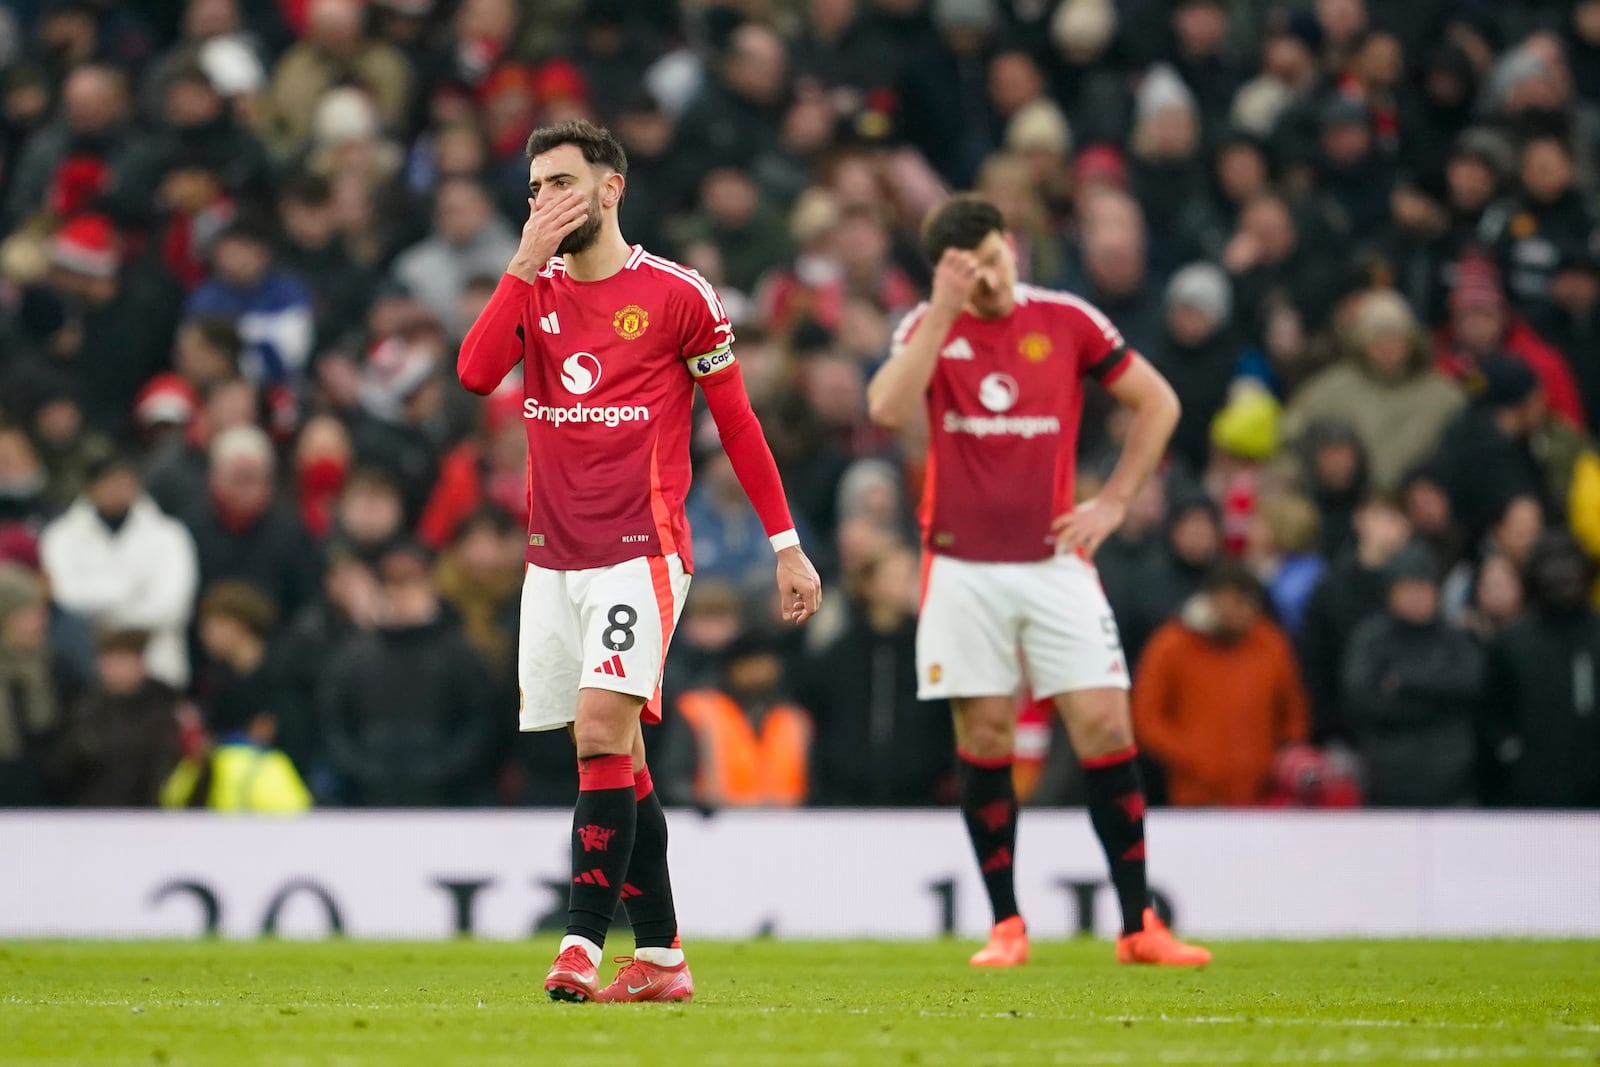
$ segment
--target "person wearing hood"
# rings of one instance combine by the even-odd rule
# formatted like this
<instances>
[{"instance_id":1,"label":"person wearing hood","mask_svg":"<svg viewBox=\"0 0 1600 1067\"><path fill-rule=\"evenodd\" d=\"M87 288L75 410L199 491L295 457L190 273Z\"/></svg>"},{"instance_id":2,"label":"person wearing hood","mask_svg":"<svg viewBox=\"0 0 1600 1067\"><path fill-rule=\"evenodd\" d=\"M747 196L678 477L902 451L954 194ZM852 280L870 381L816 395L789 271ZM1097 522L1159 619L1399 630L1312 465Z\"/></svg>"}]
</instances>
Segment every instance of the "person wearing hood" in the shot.
<instances>
[{"instance_id":1,"label":"person wearing hood","mask_svg":"<svg viewBox=\"0 0 1600 1067\"><path fill-rule=\"evenodd\" d=\"M1382 608L1387 588L1387 568L1413 534L1405 513L1389 498L1378 496L1368 498L1356 511L1352 520L1356 538L1351 549L1334 561L1308 602L1297 644L1297 655L1312 704L1314 735L1319 742L1342 739L1347 732L1342 716L1342 689L1345 657L1352 633L1363 620Z\"/></svg>"},{"instance_id":2,"label":"person wearing hood","mask_svg":"<svg viewBox=\"0 0 1600 1067\"><path fill-rule=\"evenodd\" d=\"M1559 533L1548 535L1535 546L1526 566L1526 583L1535 609L1490 647L1485 725L1492 756L1488 787L1491 802L1518 807L1600 807L1600 710L1597 706L1596 664L1600 662L1600 616L1588 605L1589 591L1594 580L1595 566L1569 536Z\"/></svg>"},{"instance_id":3,"label":"person wearing hood","mask_svg":"<svg viewBox=\"0 0 1600 1067\"><path fill-rule=\"evenodd\" d=\"M1342 711L1349 739L1362 761L1366 802L1379 807L1450 807L1471 804L1476 798L1478 750L1476 711L1486 671L1484 651L1469 632L1448 625L1441 616L1438 565L1424 545L1412 541L1397 554L1388 567L1384 608L1363 622L1352 635L1343 670Z\"/></svg>"},{"instance_id":4,"label":"person wearing hood","mask_svg":"<svg viewBox=\"0 0 1600 1067\"><path fill-rule=\"evenodd\" d=\"M345 803L355 806L468 806L490 802L490 753L498 739L490 671L452 617L444 611L430 571L429 553L418 545L406 542L387 551L378 567L382 591L378 628L354 636L330 663L321 694L322 720L329 758L343 780Z\"/></svg>"},{"instance_id":5,"label":"person wearing hood","mask_svg":"<svg viewBox=\"0 0 1600 1067\"><path fill-rule=\"evenodd\" d=\"M1298 480L1317 510L1319 531L1318 554L1330 561L1339 559L1355 542L1354 514L1369 492L1368 462L1361 440L1349 423L1335 419L1317 421L1308 426L1298 442L1296 458L1299 464Z\"/></svg>"},{"instance_id":6,"label":"person wearing hood","mask_svg":"<svg viewBox=\"0 0 1600 1067\"><path fill-rule=\"evenodd\" d=\"M86 489L65 513L42 530L39 552L55 603L106 630L139 630L143 636L141 647L150 678L182 690L190 675L186 637L198 582L198 560L194 540L181 523L163 513L145 493L133 459L106 448L88 466Z\"/></svg>"},{"instance_id":7,"label":"person wearing hood","mask_svg":"<svg viewBox=\"0 0 1600 1067\"><path fill-rule=\"evenodd\" d=\"M1213 264L1198 262L1184 267L1171 278L1165 292L1165 327L1157 344L1146 353L1152 364L1166 377L1183 401L1183 410L1170 445L1172 453L1196 473L1203 471L1209 462L1211 422L1226 402L1239 360L1238 343L1229 329L1232 309L1232 286L1226 274Z\"/></svg>"},{"instance_id":8,"label":"person wearing hood","mask_svg":"<svg viewBox=\"0 0 1600 1067\"><path fill-rule=\"evenodd\" d=\"M1164 769L1170 803L1176 806L1248 806L1262 802L1268 791L1274 758L1281 747L1306 740L1309 728L1309 706L1287 638L1264 614L1265 594L1258 580L1240 565L1230 563L1217 566L1180 615L1164 624L1151 639L1136 671L1132 702L1135 732L1140 748Z\"/></svg>"},{"instance_id":9,"label":"person wearing hood","mask_svg":"<svg viewBox=\"0 0 1600 1067\"><path fill-rule=\"evenodd\" d=\"M1134 573L1120 590L1121 602L1112 600L1128 662L1136 665L1150 636L1199 590L1204 577L1222 556L1221 510L1200 488L1190 485L1169 485L1167 519L1160 547Z\"/></svg>"},{"instance_id":10,"label":"person wearing hood","mask_svg":"<svg viewBox=\"0 0 1600 1067\"><path fill-rule=\"evenodd\" d=\"M1343 419L1355 429L1370 460L1373 489L1389 493L1397 488L1404 474L1433 451L1450 420L1466 403L1461 388L1434 371L1408 304L1393 290L1375 290L1363 296L1354 311L1350 331L1351 353L1307 382L1290 403L1285 420L1285 437L1298 441L1313 422L1326 419Z\"/></svg>"}]
</instances>

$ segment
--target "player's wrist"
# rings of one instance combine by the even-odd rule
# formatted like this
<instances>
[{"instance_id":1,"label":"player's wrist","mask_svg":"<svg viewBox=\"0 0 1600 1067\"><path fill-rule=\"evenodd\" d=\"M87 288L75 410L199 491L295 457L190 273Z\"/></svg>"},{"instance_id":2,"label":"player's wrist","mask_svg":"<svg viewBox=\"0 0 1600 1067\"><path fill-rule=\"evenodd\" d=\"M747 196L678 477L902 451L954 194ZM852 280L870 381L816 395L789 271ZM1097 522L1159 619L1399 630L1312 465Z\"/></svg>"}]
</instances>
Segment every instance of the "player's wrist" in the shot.
<instances>
[{"instance_id":1,"label":"player's wrist","mask_svg":"<svg viewBox=\"0 0 1600 1067\"><path fill-rule=\"evenodd\" d=\"M800 541L797 529L791 528L785 531L769 536L769 542L774 552L780 554L790 551L799 551Z\"/></svg>"}]
</instances>

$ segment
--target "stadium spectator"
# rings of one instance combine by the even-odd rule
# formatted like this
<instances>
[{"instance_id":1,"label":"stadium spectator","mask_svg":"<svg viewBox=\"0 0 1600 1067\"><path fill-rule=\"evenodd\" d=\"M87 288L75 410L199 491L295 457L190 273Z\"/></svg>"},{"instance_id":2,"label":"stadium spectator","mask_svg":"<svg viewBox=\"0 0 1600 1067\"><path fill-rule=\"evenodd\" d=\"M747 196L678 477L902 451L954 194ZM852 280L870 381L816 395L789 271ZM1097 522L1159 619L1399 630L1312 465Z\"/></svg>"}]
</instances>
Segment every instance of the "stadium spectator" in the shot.
<instances>
[{"instance_id":1,"label":"stadium spectator","mask_svg":"<svg viewBox=\"0 0 1600 1067\"><path fill-rule=\"evenodd\" d=\"M51 654L47 600L41 581L20 564L0 562L0 807L40 806L50 801L46 762L51 744L62 724L64 695Z\"/></svg>"},{"instance_id":2,"label":"stadium spectator","mask_svg":"<svg viewBox=\"0 0 1600 1067\"><path fill-rule=\"evenodd\" d=\"M1600 717L1595 714L1594 664L1600 655L1600 621L1587 603L1595 566L1569 537L1558 532L1541 541L1528 560L1527 582L1534 608L1530 616L1504 634L1491 648L1485 697L1486 727L1493 756L1489 785L1493 799L1500 804L1531 807L1600 807Z\"/></svg>"},{"instance_id":3,"label":"stadium spectator","mask_svg":"<svg viewBox=\"0 0 1600 1067\"><path fill-rule=\"evenodd\" d=\"M262 223L238 219L217 235L213 250L212 275L188 296L185 316L222 316L236 321L242 344L241 369L252 382L267 388L296 387L306 373L314 339L311 293L304 281L278 266L271 234Z\"/></svg>"},{"instance_id":4,"label":"stadium spectator","mask_svg":"<svg viewBox=\"0 0 1600 1067\"><path fill-rule=\"evenodd\" d=\"M298 518L276 499L276 461L268 436L255 426L236 426L216 435L209 448L209 498L183 518L194 537L200 565L201 589L223 579L236 579L254 586L269 598L280 618L293 613L309 598L314 587L316 561Z\"/></svg>"},{"instance_id":5,"label":"stadium spectator","mask_svg":"<svg viewBox=\"0 0 1600 1067\"><path fill-rule=\"evenodd\" d=\"M1285 435L1297 441L1313 422L1335 418L1351 425L1361 439L1369 464L1373 490L1393 493L1405 473L1435 450L1449 420L1465 403L1460 389L1433 370L1410 308L1396 292L1381 291L1365 294L1354 311L1348 356L1308 381L1292 400L1286 413Z\"/></svg>"},{"instance_id":6,"label":"stadium spectator","mask_svg":"<svg viewBox=\"0 0 1600 1067\"><path fill-rule=\"evenodd\" d=\"M1485 668L1483 649L1470 633L1447 625L1441 616L1437 564L1425 547L1413 542L1397 553L1387 570L1386 608L1361 624L1352 635L1343 677L1342 710L1351 743L1361 760L1364 796L1368 805L1397 807L1450 807L1468 805L1476 799L1479 755L1477 702L1483 691Z\"/></svg>"},{"instance_id":7,"label":"stadium spectator","mask_svg":"<svg viewBox=\"0 0 1600 1067\"><path fill-rule=\"evenodd\" d=\"M1213 417L1223 407L1240 361L1239 344L1230 331L1232 291L1227 275L1213 264L1193 263L1176 272L1168 283L1165 295L1165 326L1157 343L1145 353L1184 399L1183 411L1170 448L1175 457L1185 462L1192 473L1205 470L1210 456L1210 429Z\"/></svg>"},{"instance_id":8,"label":"stadium spectator","mask_svg":"<svg viewBox=\"0 0 1600 1067\"><path fill-rule=\"evenodd\" d=\"M198 562L193 538L183 524L165 514L145 494L132 457L107 450L95 458L87 470L85 494L40 534L40 554L56 604L87 619L96 628L109 631L138 630L149 678L178 690L187 685L190 676L187 633L197 591Z\"/></svg>"},{"instance_id":9,"label":"stadium spectator","mask_svg":"<svg viewBox=\"0 0 1600 1067\"><path fill-rule=\"evenodd\" d=\"M933 727L935 722L950 722L944 709L916 699L915 625L918 588L916 556L908 549L898 546L873 559L846 580L850 605L850 618L843 632L804 662L796 684L799 701L814 719L811 803L856 806L927 806L945 799L945 791L953 786L950 752L954 742L947 729Z\"/></svg>"},{"instance_id":10,"label":"stadium spectator","mask_svg":"<svg viewBox=\"0 0 1600 1067\"><path fill-rule=\"evenodd\" d=\"M1485 363L1503 354L1521 361L1534 373L1549 398L1552 409L1576 428L1585 426L1585 414L1578 384L1566 359L1508 307L1495 265L1479 252L1464 253L1456 264L1454 286L1449 295L1449 321L1435 333L1435 363L1446 374L1460 381L1483 369Z\"/></svg>"},{"instance_id":11,"label":"stadium spectator","mask_svg":"<svg viewBox=\"0 0 1600 1067\"><path fill-rule=\"evenodd\" d=\"M435 570L435 580L441 601L453 609L465 637L487 665L498 688L515 687L516 631L503 625L507 614L517 602L524 576L523 550L524 542L523 528L504 512L492 507L473 512L457 529L449 549L441 555Z\"/></svg>"},{"instance_id":12,"label":"stadium spectator","mask_svg":"<svg viewBox=\"0 0 1600 1067\"><path fill-rule=\"evenodd\" d=\"M1128 579L1114 582L1107 592L1122 597L1112 601L1130 664L1138 663L1144 647L1155 631L1200 589L1204 577L1222 557L1221 510L1209 496L1187 485L1169 485L1169 500L1160 548L1129 573Z\"/></svg>"},{"instance_id":13,"label":"stadium spectator","mask_svg":"<svg viewBox=\"0 0 1600 1067\"><path fill-rule=\"evenodd\" d=\"M1337 561L1354 542L1354 513L1369 492L1366 455L1355 429L1341 420L1321 420L1311 423L1302 433L1294 459L1298 461L1300 484L1316 507L1319 531L1319 553L1325 561Z\"/></svg>"},{"instance_id":14,"label":"stadium spectator","mask_svg":"<svg viewBox=\"0 0 1600 1067\"><path fill-rule=\"evenodd\" d=\"M70 709L51 747L49 760L52 783L65 804L81 807L157 807L162 787L179 760L178 691L146 674L145 634L139 630L108 630L96 637L99 683Z\"/></svg>"},{"instance_id":15,"label":"stadium spectator","mask_svg":"<svg viewBox=\"0 0 1600 1067\"><path fill-rule=\"evenodd\" d=\"M35 447L45 467L47 481L45 495L47 505L52 512L63 511L83 490L89 467L97 457L113 446L103 436L85 426L82 411L67 382L57 379L48 385L45 392L34 398L37 403L27 421ZM136 416L142 425L145 418L138 406L150 386L146 386L136 401Z\"/></svg>"},{"instance_id":16,"label":"stadium spectator","mask_svg":"<svg viewBox=\"0 0 1600 1067\"><path fill-rule=\"evenodd\" d=\"M1313 735L1320 743L1344 737L1342 690L1344 667L1351 637L1359 623L1383 607L1389 566L1413 533L1405 513L1388 498L1374 495L1363 502L1353 515L1354 546L1334 561L1308 601L1297 645L1301 670L1311 703Z\"/></svg>"},{"instance_id":17,"label":"stadium spectator","mask_svg":"<svg viewBox=\"0 0 1600 1067\"><path fill-rule=\"evenodd\" d=\"M20 430L0 425L0 522L15 523L35 530L42 526L50 511L45 493L48 484L46 471L30 438Z\"/></svg>"},{"instance_id":18,"label":"stadium spectator","mask_svg":"<svg viewBox=\"0 0 1600 1067\"><path fill-rule=\"evenodd\" d=\"M16 369L16 386L23 396L36 395L41 386L63 375L71 381L88 427L115 439L131 422L133 401L143 384L164 366L178 310L176 290L157 272L136 268L126 260L124 240L106 216L81 213L60 225L48 240L49 271L42 285L25 295L30 317Z\"/></svg>"},{"instance_id":19,"label":"stadium spectator","mask_svg":"<svg viewBox=\"0 0 1600 1067\"><path fill-rule=\"evenodd\" d=\"M1169 802L1176 806L1239 806L1260 803L1265 796L1275 753L1285 745L1305 740L1309 729L1309 705L1286 637L1264 614L1265 594L1256 578L1237 565L1224 564L1209 575L1200 594L1190 600L1180 617L1167 622L1152 637L1136 669L1132 705L1138 745L1163 768Z\"/></svg>"},{"instance_id":20,"label":"stadium spectator","mask_svg":"<svg viewBox=\"0 0 1600 1067\"><path fill-rule=\"evenodd\" d=\"M704 807L792 807L802 804L809 795L814 726L806 712L789 701L784 692L784 662L773 642L760 632L748 632L735 638L722 652L720 676L714 685L685 692L677 699L676 711L683 717L658 763L663 778L681 783L691 782L694 802Z\"/></svg>"},{"instance_id":21,"label":"stadium spectator","mask_svg":"<svg viewBox=\"0 0 1600 1067\"><path fill-rule=\"evenodd\" d=\"M290 158L306 143L315 103L332 87L343 84L359 86L376 101L385 125L398 126L404 118L411 91L411 72L404 55L388 43L369 39L364 32L365 11L359 0L314 0L307 6L303 38L287 50L273 68L271 82L261 102L260 129L275 154L282 159Z\"/></svg>"},{"instance_id":22,"label":"stadium spectator","mask_svg":"<svg viewBox=\"0 0 1600 1067\"><path fill-rule=\"evenodd\" d=\"M99 209L101 199L111 190L119 168L134 143L134 131L129 125L129 96L125 74L109 67L85 64L69 72L60 90L60 116L28 138L12 169L3 221L8 232L28 218L44 211L64 219Z\"/></svg>"},{"instance_id":23,"label":"stadium spectator","mask_svg":"<svg viewBox=\"0 0 1600 1067\"><path fill-rule=\"evenodd\" d=\"M382 590L377 628L354 637L330 661L320 697L320 717L331 762L342 782L342 802L354 806L470 806L491 801L488 770L491 745L499 739L495 724L506 720L493 712L490 672L455 622L444 613L429 571L428 553L415 545L400 544L386 552L377 565Z\"/></svg>"},{"instance_id":24,"label":"stadium spectator","mask_svg":"<svg viewBox=\"0 0 1600 1067\"><path fill-rule=\"evenodd\" d=\"M453 336L462 336L470 323L459 321L458 300L469 279L482 273L497 277L518 246L514 233L496 214L486 189L469 177L447 179L435 193L431 235L398 255L392 274Z\"/></svg>"},{"instance_id":25,"label":"stadium spectator","mask_svg":"<svg viewBox=\"0 0 1600 1067\"><path fill-rule=\"evenodd\" d=\"M1275 618L1292 639L1301 631L1308 603L1327 568L1326 560L1317 552L1319 536L1317 513L1313 505L1303 497L1288 494L1266 496L1260 503L1252 521L1244 557L1264 584Z\"/></svg>"}]
</instances>

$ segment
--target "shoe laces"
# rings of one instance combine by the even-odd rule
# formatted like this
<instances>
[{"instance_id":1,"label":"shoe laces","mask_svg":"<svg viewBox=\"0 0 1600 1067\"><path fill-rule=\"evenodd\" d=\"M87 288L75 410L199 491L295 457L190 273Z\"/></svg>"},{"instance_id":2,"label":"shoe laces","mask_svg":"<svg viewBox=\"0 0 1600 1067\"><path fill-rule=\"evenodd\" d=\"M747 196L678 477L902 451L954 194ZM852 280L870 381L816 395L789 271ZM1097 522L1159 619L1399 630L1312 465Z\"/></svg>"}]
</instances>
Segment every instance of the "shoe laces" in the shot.
<instances>
[{"instance_id":1,"label":"shoe laces","mask_svg":"<svg viewBox=\"0 0 1600 1067\"><path fill-rule=\"evenodd\" d=\"M636 960L633 955L619 955L613 957L613 962L624 965L617 975L617 980L621 980L631 972L638 972L642 978L649 977L643 965L643 961Z\"/></svg>"},{"instance_id":2,"label":"shoe laces","mask_svg":"<svg viewBox=\"0 0 1600 1067\"><path fill-rule=\"evenodd\" d=\"M586 968L593 967L586 950L581 945L572 945L560 953L555 963L560 964L564 961L577 962ZM571 959L574 953L578 954L575 959Z\"/></svg>"}]
</instances>

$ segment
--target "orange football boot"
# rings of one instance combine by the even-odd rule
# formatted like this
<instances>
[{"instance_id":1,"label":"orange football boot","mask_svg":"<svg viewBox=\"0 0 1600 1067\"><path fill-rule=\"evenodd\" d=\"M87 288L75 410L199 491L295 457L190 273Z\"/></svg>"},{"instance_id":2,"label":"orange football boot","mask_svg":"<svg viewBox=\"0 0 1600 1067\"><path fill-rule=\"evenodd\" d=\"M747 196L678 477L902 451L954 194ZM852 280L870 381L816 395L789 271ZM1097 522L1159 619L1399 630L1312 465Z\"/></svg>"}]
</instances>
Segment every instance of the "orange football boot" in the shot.
<instances>
[{"instance_id":1,"label":"orange football boot","mask_svg":"<svg viewBox=\"0 0 1600 1067\"><path fill-rule=\"evenodd\" d=\"M971 957L970 964L979 967L1015 967L1026 963L1029 955L1029 944L1025 925L1021 916L1014 916L994 925L987 945Z\"/></svg>"},{"instance_id":2,"label":"orange football boot","mask_svg":"<svg viewBox=\"0 0 1600 1067\"><path fill-rule=\"evenodd\" d=\"M545 987L549 999L553 1001L579 1003L596 1000L597 994L598 976L597 969L584 948L579 945L573 945L560 953L556 958L547 976Z\"/></svg>"},{"instance_id":3,"label":"orange football boot","mask_svg":"<svg viewBox=\"0 0 1600 1067\"><path fill-rule=\"evenodd\" d=\"M598 1001L604 1003L688 1002L693 1000L693 980L685 962L674 966L663 966L627 956L618 956L615 961L625 964L612 982L598 992Z\"/></svg>"},{"instance_id":4,"label":"orange football boot","mask_svg":"<svg viewBox=\"0 0 1600 1067\"><path fill-rule=\"evenodd\" d=\"M1117 941L1117 961L1123 964L1148 964L1170 966L1202 966L1208 964L1212 957L1209 950L1182 942L1175 937L1150 908L1144 910L1144 930L1123 936Z\"/></svg>"}]
</instances>

